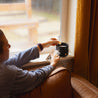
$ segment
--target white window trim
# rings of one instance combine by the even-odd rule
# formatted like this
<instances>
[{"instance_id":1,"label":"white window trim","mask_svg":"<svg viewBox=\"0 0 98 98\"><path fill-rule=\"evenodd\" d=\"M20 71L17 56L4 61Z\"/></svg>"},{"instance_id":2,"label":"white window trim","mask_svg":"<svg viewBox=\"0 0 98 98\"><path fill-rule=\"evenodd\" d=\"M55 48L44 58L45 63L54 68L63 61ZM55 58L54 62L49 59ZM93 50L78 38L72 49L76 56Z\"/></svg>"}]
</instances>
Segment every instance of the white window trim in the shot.
<instances>
[{"instance_id":1,"label":"white window trim","mask_svg":"<svg viewBox=\"0 0 98 98\"><path fill-rule=\"evenodd\" d=\"M61 20L61 36L60 41L65 42L69 44L69 51L71 55L74 55L74 47L75 43L74 45L75 41L75 34L76 20L76 14L77 4L77 0L62 0L62 5Z\"/></svg>"},{"instance_id":2,"label":"white window trim","mask_svg":"<svg viewBox=\"0 0 98 98\"><path fill-rule=\"evenodd\" d=\"M67 42L67 39L66 39L67 38L66 36L67 36L67 33L64 33L67 32L67 22L68 22L67 19L68 18L68 0L62 0L62 4L61 3L62 7L61 7L61 38L60 38L60 41ZM66 14L65 14L66 13ZM66 38L65 38L66 37Z\"/></svg>"}]
</instances>

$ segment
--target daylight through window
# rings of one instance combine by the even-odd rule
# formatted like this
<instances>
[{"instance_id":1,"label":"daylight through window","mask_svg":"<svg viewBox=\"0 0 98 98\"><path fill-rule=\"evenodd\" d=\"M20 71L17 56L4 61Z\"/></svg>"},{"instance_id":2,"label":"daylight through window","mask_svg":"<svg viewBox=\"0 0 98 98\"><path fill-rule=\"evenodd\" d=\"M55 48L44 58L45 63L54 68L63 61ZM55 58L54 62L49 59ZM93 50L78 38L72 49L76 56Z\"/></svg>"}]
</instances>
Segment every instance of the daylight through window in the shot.
<instances>
[{"instance_id":1,"label":"daylight through window","mask_svg":"<svg viewBox=\"0 0 98 98\"><path fill-rule=\"evenodd\" d=\"M44 42L50 38L54 37L59 39L60 33L60 20L61 4L61 0L0 0L0 20L1 22L0 27L5 33L6 37L7 37L9 42L11 45L11 52L15 52L23 50L31 47L39 42ZM8 4L7 9L2 5L4 4ZM21 3L21 6L18 6L18 3ZM26 8L22 8L25 6L23 4L27 5L24 7ZM10 4L15 4L17 5L12 5ZM31 11L30 8L30 4L31 6ZM18 8L17 10L15 9ZM34 22L31 21L33 20Z\"/></svg>"}]
</instances>

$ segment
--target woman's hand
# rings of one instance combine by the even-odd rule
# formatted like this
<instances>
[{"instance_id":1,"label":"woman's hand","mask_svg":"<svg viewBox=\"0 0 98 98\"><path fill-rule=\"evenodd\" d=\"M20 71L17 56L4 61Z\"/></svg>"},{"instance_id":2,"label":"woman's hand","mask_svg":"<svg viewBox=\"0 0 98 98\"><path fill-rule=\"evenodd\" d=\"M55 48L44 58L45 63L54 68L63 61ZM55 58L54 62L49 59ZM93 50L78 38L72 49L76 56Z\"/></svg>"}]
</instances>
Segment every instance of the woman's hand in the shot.
<instances>
[{"instance_id":1,"label":"woman's hand","mask_svg":"<svg viewBox=\"0 0 98 98\"><path fill-rule=\"evenodd\" d=\"M50 40L44 43L41 43L44 49L45 48L50 46L54 46L60 43L59 42L56 38L51 38Z\"/></svg>"},{"instance_id":2,"label":"woman's hand","mask_svg":"<svg viewBox=\"0 0 98 98\"><path fill-rule=\"evenodd\" d=\"M53 65L51 66L56 67L57 64L60 58L57 53L59 51L55 50L51 55L51 64L49 65Z\"/></svg>"}]
</instances>

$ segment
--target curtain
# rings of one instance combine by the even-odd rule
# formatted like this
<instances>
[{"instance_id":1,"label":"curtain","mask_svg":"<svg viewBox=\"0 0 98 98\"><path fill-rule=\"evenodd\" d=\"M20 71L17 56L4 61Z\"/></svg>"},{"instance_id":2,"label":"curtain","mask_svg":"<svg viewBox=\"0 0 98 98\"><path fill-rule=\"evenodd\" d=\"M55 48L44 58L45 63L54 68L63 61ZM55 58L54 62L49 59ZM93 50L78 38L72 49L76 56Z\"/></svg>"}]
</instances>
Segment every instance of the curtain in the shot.
<instances>
[{"instance_id":1,"label":"curtain","mask_svg":"<svg viewBox=\"0 0 98 98\"><path fill-rule=\"evenodd\" d=\"M96 86L98 87L98 0L77 0L77 10L76 27L75 44L75 60L73 68L73 71L78 74L82 76L87 79Z\"/></svg>"}]
</instances>

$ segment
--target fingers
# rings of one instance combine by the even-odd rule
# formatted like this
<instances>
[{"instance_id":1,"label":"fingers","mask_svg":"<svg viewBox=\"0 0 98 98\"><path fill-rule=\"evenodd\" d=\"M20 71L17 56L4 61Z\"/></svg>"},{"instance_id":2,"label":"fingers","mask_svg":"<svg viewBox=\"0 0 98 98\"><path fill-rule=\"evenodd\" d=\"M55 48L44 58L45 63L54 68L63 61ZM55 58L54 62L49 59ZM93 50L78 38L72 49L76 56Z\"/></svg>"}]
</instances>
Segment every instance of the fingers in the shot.
<instances>
[{"instance_id":1,"label":"fingers","mask_svg":"<svg viewBox=\"0 0 98 98\"><path fill-rule=\"evenodd\" d=\"M59 60L60 56L56 54L55 57L56 60Z\"/></svg>"},{"instance_id":2,"label":"fingers","mask_svg":"<svg viewBox=\"0 0 98 98\"><path fill-rule=\"evenodd\" d=\"M51 38L51 40L58 40L55 38Z\"/></svg>"},{"instance_id":3,"label":"fingers","mask_svg":"<svg viewBox=\"0 0 98 98\"><path fill-rule=\"evenodd\" d=\"M53 52L51 56L53 60L58 60L60 58L58 54L58 51L54 51L54 54Z\"/></svg>"},{"instance_id":4,"label":"fingers","mask_svg":"<svg viewBox=\"0 0 98 98\"><path fill-rule=\"evenodd\" d=\"M52 52L51 59L51 64L52 66L56 66L60 58L58 54L57 55L57 50L55 50L53 54Z\"/></svg>"},{"instance_id":5,"label":"fingers","mask_svg":"<svg viewBox=\"0 0 98 98\"><path fill-rule=\"evenodd\" d=\"M45 43L45 47L54 46L60 43L59 42L56 38L51 38L50 40Z\"/></svg>"},{"instance_id":6,"label":"fingers","mask_svg":"<svg viewBox=\"0 0 98 98\"><path fill-rule=\"evenodd\" d=\"M52 42L51 44L54 45L52 46L59 44L59 41L55 40L53 41Z\"/></svg>"},{"instance_id":7,"label":"fingers","mask_svg":"<svg viewBox=\"0 0 98 98\"><path fill-rule=\"evenodd\" d=\"M58 43L59 45L59 41L55 38L51 38L50 40L44 43L41 43L44 48L57 45Z\"/></svg>"},{"instance_id":8,"label":"fingers","mask_svg":"<svg viewBox=\"0 0 98 98\"><path fill-rule=\"evenodd\" d=\"M53 44L58 44L60 42L55 38L51 38L51 40L55 43Z\"/></svg>"}]
</instances>

